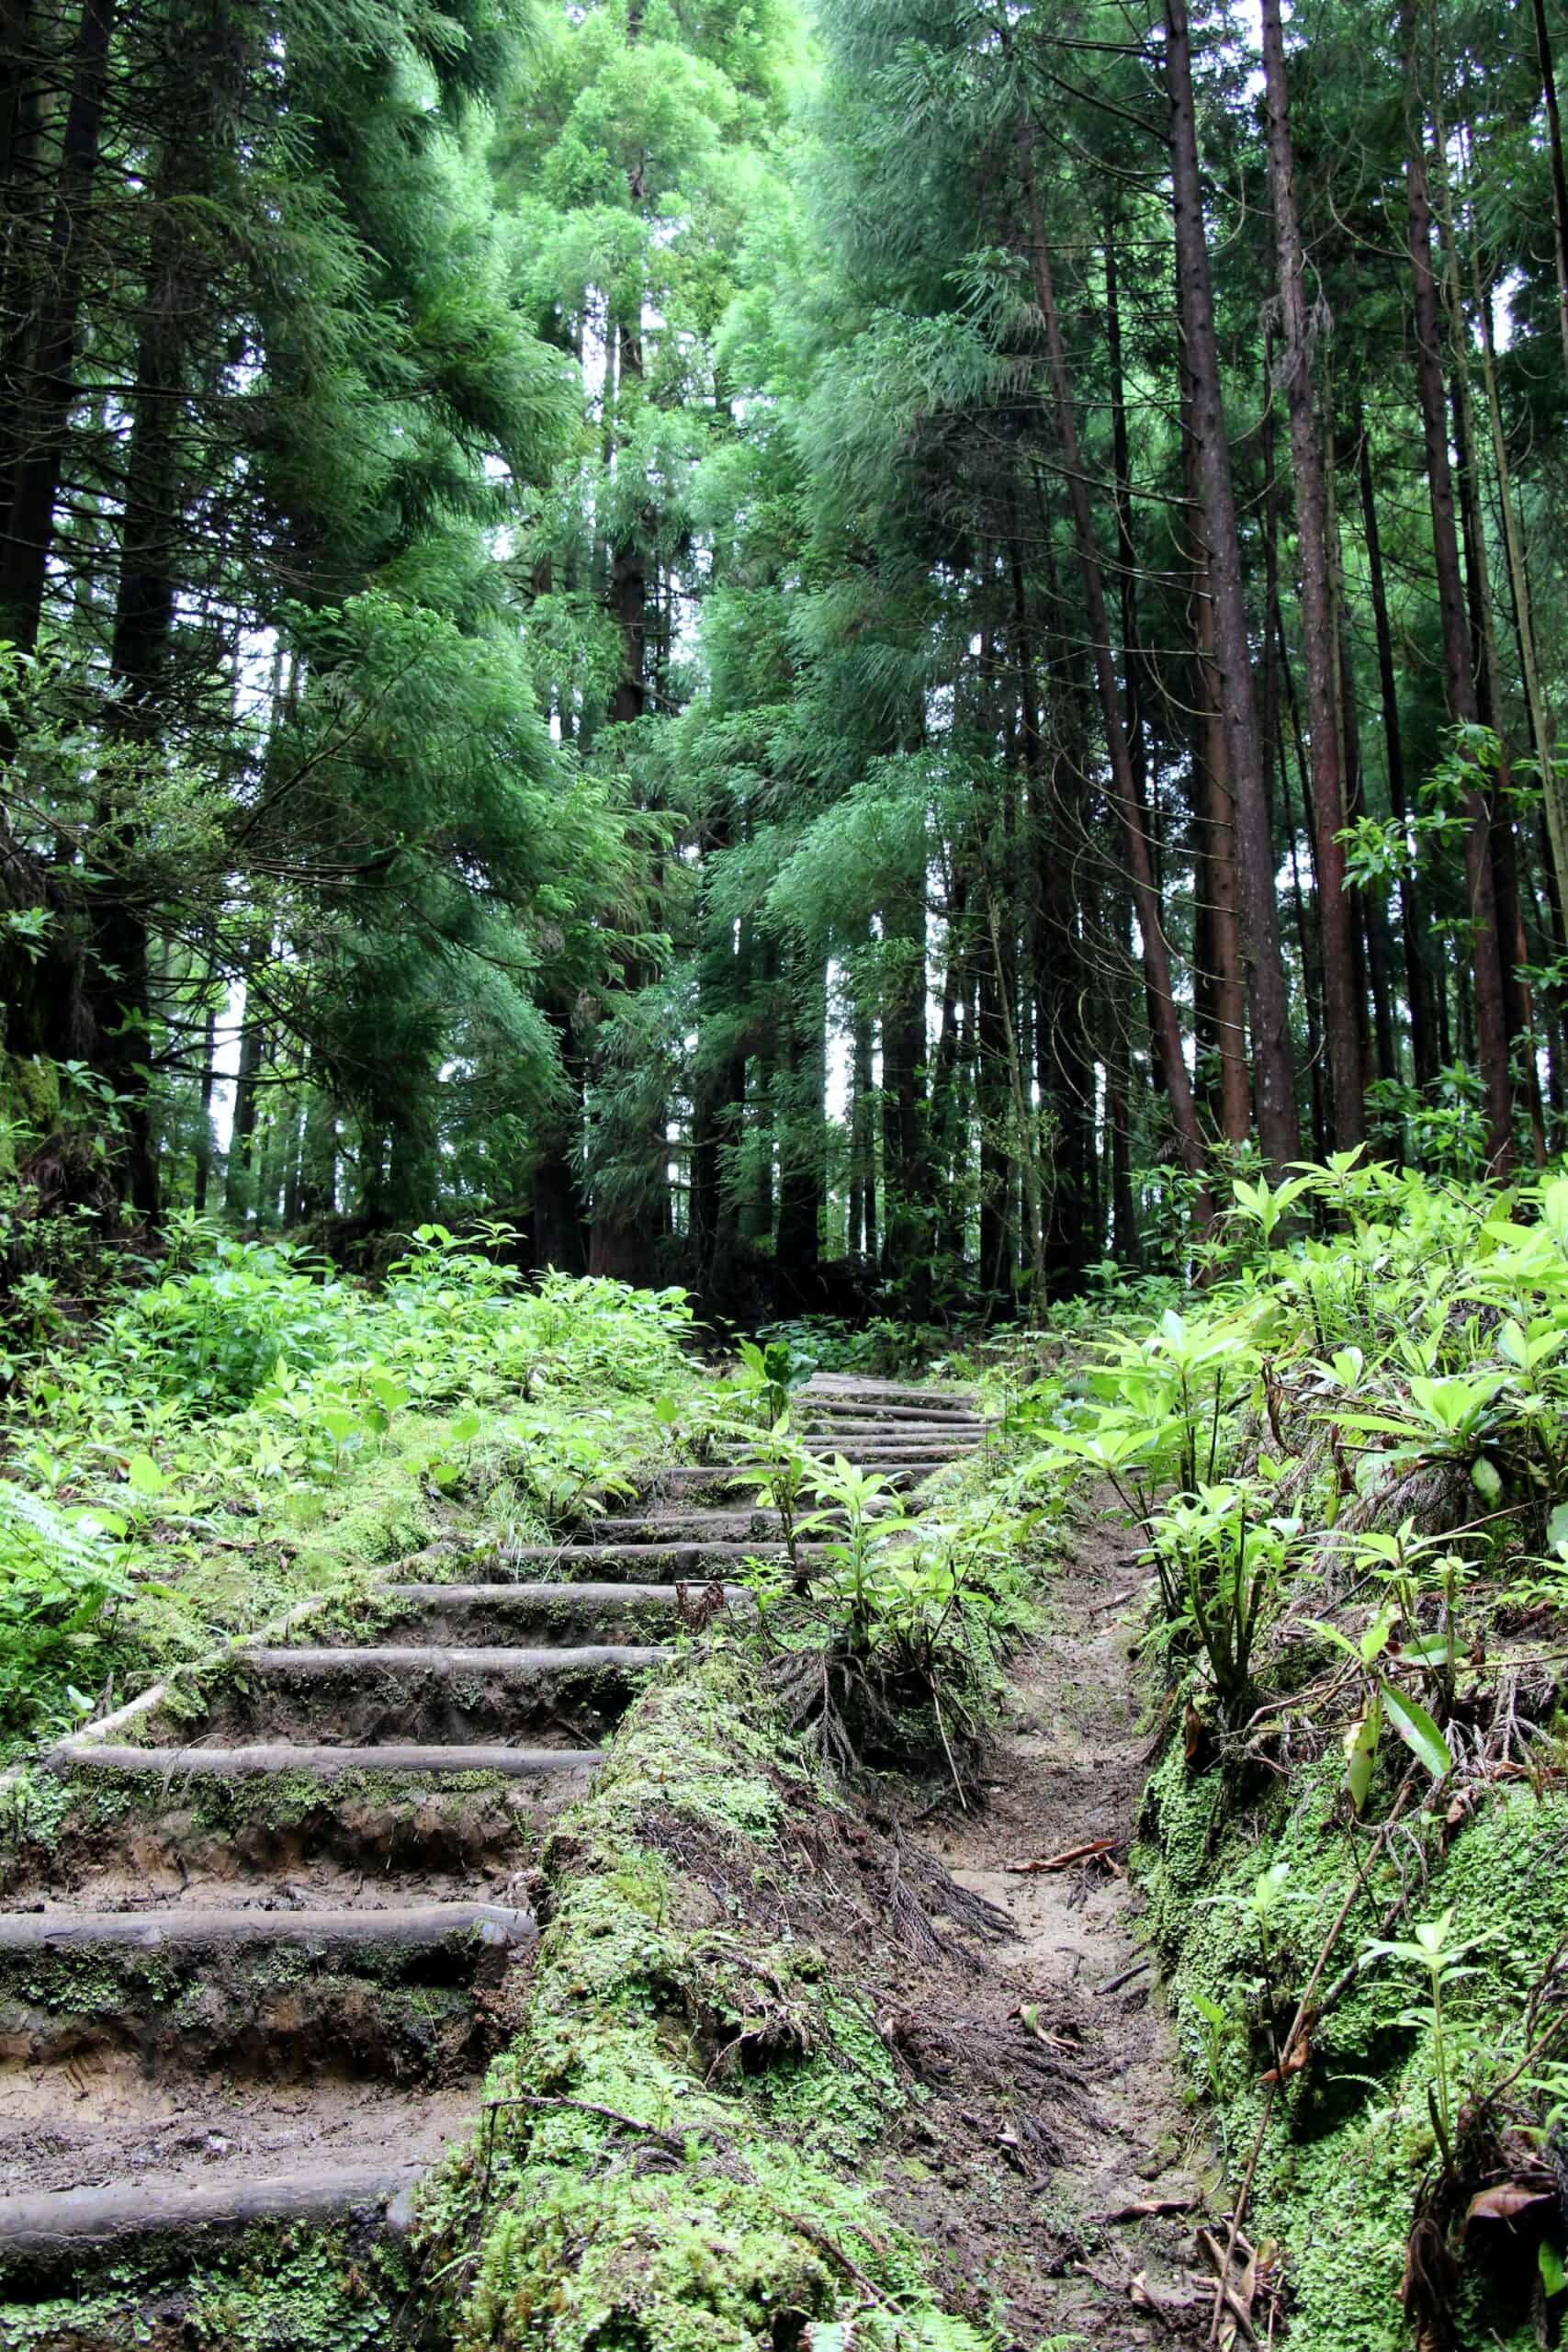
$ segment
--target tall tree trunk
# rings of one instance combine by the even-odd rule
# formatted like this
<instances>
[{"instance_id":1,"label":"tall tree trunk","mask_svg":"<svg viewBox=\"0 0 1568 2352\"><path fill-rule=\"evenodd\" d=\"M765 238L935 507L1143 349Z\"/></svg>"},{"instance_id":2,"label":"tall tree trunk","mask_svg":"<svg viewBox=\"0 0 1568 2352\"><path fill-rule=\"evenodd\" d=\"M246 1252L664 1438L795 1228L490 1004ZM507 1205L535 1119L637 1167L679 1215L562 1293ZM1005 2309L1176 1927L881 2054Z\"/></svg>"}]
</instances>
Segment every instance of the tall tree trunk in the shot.
<instances>
[{"instance_id":1,"label":"tall tree trunk","mask_svg":"<svg viewBox=\"0 0 1568 2352\"><path fill-rule=\"evenodd\" d=\"M1337 1149L1351 1149L1364 1138L1364 1094L1354 949L1355 926L1340 834L1346 822L1336 675L1337 654L1330 572L1329 515L1322 448L1314 413L1311 323L1306 296L1304 257L1299 219L1280 0L1261 0L1264 68L1283 337L1283 372L1294 479L1303 639L1309 715L1325 1018L1333 1091L1333 1130Z\"/></svg>"},{"instance_id":2,"label":"tall tree trunk","mask_svg":"<svg viewBox=\"0 0 1568 2352\"><path fill-rule=\"evenodd\" d=\"M870 1010L856 1004L852 1026L852 1102L851 1142L854 1193L859 1213L851 1219L850 1251L872 1266L876 1262L878 1245L877 1177L875 1150L874 1031Z\"/></svg>"},{"instance_id":3,"label":"tall tree trunk","mask_svg":"<svg viewBox=\"0 0 1568 2352\"><path fill-rule=\"evenodd\" d=\"M648 621L649 563L647 541L653 519L645 508L638 517L639 527L615 544L611 552L609 595L611 613L620 635L622 649L621 670L610 699L607 716L612 724L640 718L647 707ZM644 368L641 329L623 322L617 326L619 403L624 403L631 388L641 384Z\"/></svg>"},{"instance_id":4,"label":"tall tree trunk","mask_svg":"<svg viewBox=\"0 0 1568 2352\"><path fill-rule=\"evenodd\" d=\"M1289 849L1294 932L1303 978L1303 997L1306 1028L1310 1118L1314 1156L1320 1160L1328 1155L1329 1138L1325 1098L1320 979L1315 927L1309 922L1301 874L1298 833L1291 787L1289 749L1293 748L1301 789L1303 825L1310 857L1314 848L1310 819L1310 786L1306 753L1281 611L1276 606L1274 619L1279 673L1283 690L1284 710L1290 723L1291 747L1287 747L1281 729L1279 759L1281 814Z\"/></svg>"},{"instance_id":5,"label":"tall tree trunk","mask_svg":"<svg viewBox=\"0 0 1568 2352\"><path fill-rule=\"evenodd\" d=\"M1355 424L1359 443L1359 469L1361 513L1374 624L1390 808L1403 828L1406 820L1407 803L1396 673L1368 432L1358 399ZM1439 1062L1433 1028L1432 992L1426 955L1425 921L1419 881L1415 871L1402 866L1399 886L1401 928L1414 1076L1418 1088L1427 1086L1435 1078Z\"/></svg>"},{"instance_id":6,"label":"tall tree trunk","mask_svg":"<svg viewBox=\"0 0 1568 2352\"><path fill-rule=\"evenodd\" d=\"M1565 169L1560 111L1545 0L1531 0L1537 55L1546 116L1553 203L1554 253L1558 291L1559 319L1565 368L1568 372L1568 173Z\"/></svg>"},{"instance_id":7,"label":"tall tree trunk","mask_svg":"<svg viewBox=\"0 0 1568 2352\"><path fill-rule=\"evenodd\" d=\"M1087 479L1083 472L1045 228L1033 158L1032 130L1026 124L1019 141L1029 214L1032 275L1045 331L1057 425L1077 535L1079 570L1111 779L1111 793L1123 833L1155 1023L1155 1040L1179 1152L1190 1175L1201 1175L1203 1157L1194 1097L1184 1056L1159 897L1155 885L1145 813L1139 805L1110 639L1101 571L1096 548Z\"/></svg>"},{"instance_id":8,"label":"tall tree trunk","mask_svg":"<svg viewBox=\"0 0 1568 2352\"><path fill-rule=\"evenodd\" d=\"M246 949L243 960L244 986L239 1055L225 1184L224 1205L229 1216L245 1218L252 1207L252 1171L258 1106L257 1083L265 1050L265 1023L254 995L253 976L264 957L261 948L254 941Z\"/></svg>"},{"instance_id":9,"label":"tall tree trunk","mask_svg":"<svg viewBox=\"0 0 1568 2352\"><path fill-rule=\"evenodd\" d=\"M1235 796L1231 790L1229 748L1216 656L1214 594L1203 547L1190 546L1192 620L1197 675L1195 752L1198 788L1193 796L1198 834L1196 935L1203 944L1206 967L1201 976L1217 1057L1218 1085L1213 1112L1220 1133L1230 1145L1245 1146L1251 1133L1252 1109L1247 1052L1247 995L1241 948L1240 888ZM1201 506L1191 417L1192 382L1183 353L1179 367L1189 523L1201 533Z\"/></svg>"},{"instance_id":10,"label":"tall tree trunk","mask_svg":"<svg viewBox=\"0 0 1568 2352\"><path fill-rule=\"evenodd\" d=\"M28 653L38 642L68 422L75 390L74 371L92 195L99 162L111 40L118 0L84 0L73 59L71 95L62 135L56 198L36 329L16 443L17 456L9 489L6 535L0 546L0 633Z\"/></svg>"},{"instance_id":11,"label":"tall tree trunk","mask_svg":"<svg viewBox=\"0 0 1568 2352\"><path fill-rule=\"evenodd\" d=\"M1215 627L1215 656L1221 681L1240 876L1243 952L1247 967L1258 1137L1267 1164L1276 1172L1300 1154L1300 1138L1289 1009L1278 928L1275 868L1260 729L1253 681L1242 561L1218 356L1190 66L1190 37L1187 0L1164 0L1171 141L1171 186L1182 332L1192 386L1192 423Z\"/></svg>"},{"instance_id":12,"label":"tall tree trunk","mask_svg":"<svg viewBox=\"0 0 1568 2352\"><path fill-rule=\"evenodd\" d=\"M1438 284L1433 266L1429 185L1424 115L1416 105L1410 123L1406 169L1407 228L1413 283L1417 390L1422 419L1437 582L1450 708L1461 726L1475 726L1479 718L1457 535L1442 357L1442 334ZM1477 1049L1485 1110L1488 1163L1495 1175L1507 1172L1513 1159L1512 1088L1503 960L1493 866L1490 812L1483 778L1474 769L1466 789L1465 872L1468 916L1474 929L1473 970ZM1408 80L1415 84L1415 17L1407 0L1404 18L1409 48Z\"/></svg>"},{"instance_id":13,"label":"tall tree trunk","mask_svg":"<svg viewBox=\"0 0 1568 2352\"><path fill-rule=\"evenodd\" d=\"M999 931L993 886L982 883L976 958L978 982L976 1051L976 1105L979 1126L979 1271L981 1289L990 1303L1011 1303L1016 1238L1010 1213L1014 1158L1011 1131L1011 1094L1007 1066L1009 1054Z\"/></svg>"},{"instance_id":14,"label":"tall tree trunk","mask_svg":"<svg viewBox=\"0 0 1568 2352\"><path fill-rule=\"evenodd\" d=\"M884 935L909 946L908 977L884 1005L882 1023L884 1088L884 1279L897 1286L907 1313L917 1322L929 1318L931 1296L932 1197L926 1134L926 989L924 876L921 873L908 907L884 910Z\"/></svg>"},{"instance_id":15,"label":"tall tree trunk","mask_svg":"<svg viewBox=\"0 0 1568 2352\"><path fill-rule=\"evenodd\" d=\"M196 176L186 166L199 149L196 141L164 154L154 177L148 277L140 330L126 470L119 567L110 648L110 673L119 692L108 707L108 740L131 752L154 743L165 717L162 701L175 613L175 564L183 521L178 442L186 369L187 336L197 296L180 207ZM89 998L103 1038L102 1072L120 1097L128 1140L128 1192L133 1204L150 1217L158 1212L157 1185L149 1129L148 1099L151 1013L148 922L130 869L135 844L113 793L96 808L92 861L96 875L87 897Z\"/></svg>"},{"instance_id":16,"label":"tall tree trunk","mask_svg":"<svg viewBox=\"0 0 1568 2352\"><path fill-rule=\"evenodd\" d=\"M786 1019L784 1097L778 1116L780 1167L778 1219L775 1255L775 1305L783 1315L814 1304L820 1252L825 1124L825 977L819 969L807 969L802 950L790 974L790 1000Z\"/></svg>"}]
</instances>

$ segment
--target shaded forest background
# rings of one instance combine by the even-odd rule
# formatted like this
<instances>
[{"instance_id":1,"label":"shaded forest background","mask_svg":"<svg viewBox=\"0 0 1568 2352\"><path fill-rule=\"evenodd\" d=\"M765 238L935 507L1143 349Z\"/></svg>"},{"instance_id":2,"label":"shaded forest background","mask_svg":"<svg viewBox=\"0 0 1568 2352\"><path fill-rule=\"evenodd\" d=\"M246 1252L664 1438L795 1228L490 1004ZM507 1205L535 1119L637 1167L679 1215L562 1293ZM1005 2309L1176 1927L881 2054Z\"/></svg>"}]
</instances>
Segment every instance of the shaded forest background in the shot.
<instances>
[{"instance_id":1,"label":"shaded forest background","mask_svg":"<svg viewBox=\"0 0 1568 2352\"><path fill-rule=\"evenodd\" d=\"M1568 796L1555 750L1568 666L1568 214L1556 75L1559 0L1299 1L1236 10L1089 0L0 0L0 1247L13 1285L86 1243L196 1212L352 1247L423 1216L513 1218L535 1264L691 1285L711 1310L1009 1311L1083 1287L1095 1268L1184 1265L1234 1175L1359 1147L1465 1176L1544 1161L1568 1120Z\"/></svg>"}]
</instances>

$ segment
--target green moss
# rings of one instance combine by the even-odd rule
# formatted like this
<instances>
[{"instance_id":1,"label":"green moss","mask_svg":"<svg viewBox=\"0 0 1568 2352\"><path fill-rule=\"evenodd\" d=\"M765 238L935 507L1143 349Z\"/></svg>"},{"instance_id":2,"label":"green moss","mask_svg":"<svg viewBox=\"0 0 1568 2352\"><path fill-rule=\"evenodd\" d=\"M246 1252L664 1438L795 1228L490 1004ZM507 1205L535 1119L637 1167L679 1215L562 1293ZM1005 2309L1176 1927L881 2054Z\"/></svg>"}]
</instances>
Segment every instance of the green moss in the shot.
<instances>
[{"instance_id":1,"label":"green moss","mask_svg":"<svg viewBox=\"0 0 1568 2352\"><path fill-rule=\"evenodd\" d=\"M794 2341L808 2322L854 2317L866 2350L894 2342L976 2352L986 2339L941 2312L919 2248L879 2212L874 2189L878 2137L905 2098L862 1995L837 1982L807 1939L766 1930L748 1911L754 1890L788 1877L782 1834L792 1811L820 1801L792 1759L752 1672L734 1657L710 1658L649 1691L630 1715L593 1793L564 1818L545 1856L551 1894L522 2034L491 2070L491 2111L472 2145L451 2159L424 2201L426 2258L468 2281L448 2316L460 2352L734 2352Z\"/></svg>"},{"instance_id":2,"label":"green moss","mask_svg":"<svg viewBox=\"0 0 1568 2352\"><path fill-rule=\"evenodd\" d=\"M1155 1939L1168 1973L1172 2013L1196 2081L1214 2097L1223 2138L1238 2165L1258 2126L1271 2016L1258 1932L1245 1902L1259 1872L1278 1861L1288 1864L1287 1892L1273 1928L1276 2028L1287 2018L1366 1852L1366 1833L1344 1824L1338 1755L1302 1766L1244 1808L1214 1771L1189 1777L1179 1747L1165 1758L1150 1782L1139 1860ZM1383 1962L1366 1966L1311 2035L1312 2062L1272 2116L1253 2193L1254 2233L1275 2236L1284 2248L1292 2302L1291 2343L1301 2352L1393 2352L1409 2339L1397 2300L1416 2194L1437 2158L1427 2098L1435 2070L1431 2035L1402 2020L1422 1992L1407 1972ZM1330 1983L1382 1928L1387 1908L1408 1883L1418 1887L1406 1919L1433 1918L1452 1905L1456 1937L1489 1939L1472 1957L1477 1972L1454 1990L1451 2024L1482 2057L1506 2046L1530 1986L1568 1932L1568 1797L1510 1788L1492 1793L1444 1848L1437 1822L1414 1823L1394 1860L1381 1866L1348 1921L1325 1979ZM1227 2022L1218 2036L1201 2016L1195 1994L1221 2006Z\"/></svg>"},{"instance_id":3,"label":"green moss","mask_svg":"<svg viewBox=\"0 0 1568 2352\"><path fill-rule=\"evenodd\" d=\"M247 2232L210 2262L188 2274L188 2255L169 2285L167 2260L154 2248L106 2272L99 2286L85 2294L23 2304L0 2301L0 2340L10 2352L77 2352L77 2347L130 2352L152 2339L155 2320L169 2332L164 2339L195 2347L232 2346L236 2352L363 2352L400 2340L411 2282L400 2251L379 2245L358 2248L343 2232L313 2233L292 2226Z\"/></svg>"}]
</instances>

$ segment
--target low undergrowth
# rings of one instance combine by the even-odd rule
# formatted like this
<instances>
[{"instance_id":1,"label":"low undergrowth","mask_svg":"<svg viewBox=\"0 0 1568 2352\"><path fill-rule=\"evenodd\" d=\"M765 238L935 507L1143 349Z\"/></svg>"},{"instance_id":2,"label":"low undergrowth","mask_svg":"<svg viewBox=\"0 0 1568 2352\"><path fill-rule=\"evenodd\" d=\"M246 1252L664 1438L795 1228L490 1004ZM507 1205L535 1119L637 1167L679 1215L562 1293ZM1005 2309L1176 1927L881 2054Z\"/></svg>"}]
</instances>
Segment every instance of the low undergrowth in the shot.
<instances>
[{"instance_id":1,"label":"low undergrowth","mask_svg":"<svg viewBox=\"0 0 1568 2352\"><path fill-rule=\"evenodd\" d=\"M191 1230L161 1278L128 1291L89 1331L36 1347L0 1411L0 1753L124 1698L153 1675L271 1620L304 1596L351 1597L384 1565L446 1539L476 1550L545 1537L594 1497L630 1491L637 1466L681 1446L704 1410L697 1372L682 1350L692 1318L681 1293L640 1294L613 1282L526 1281L492 1252L434 1227L422 1228L379 1289L339 1278L285 1244L244 1244Z\"/></svg>"},{"instance_id":2,"label":"low undergrowth","mask_svg":"<svg viewBox=\"0 0 1568 2352\"><path fill-rule=\"evenodd\" d=\"M921 2248L886 2217L875 2187L879 2139L919 2091L882 2042L872 1992L879 1966L896 1965L898 1928L930 1940L931 1920L901 1880L898 1852L833 1807L807 1774L756 1668L734 1654L693 1665L645 1697L623 1726L593 1793L565 1818L543 1857L544 1931L523 2035L492 2069L479 2129L426 2195L422 2251L439 2278L457 2352L736 2352L735 2347L931 2346L931 2352L978 2352L991 2338L944 2309ZM879 1922L852 1971L841 1960L846 1920L869 1914Z\"/></svg>"},{"instance_id":3,"label":"low undergrowth","mask_svg":"<svg viewBox=\"0 0 1568 2352\"><path fill-rule=\"evenodd\" d=\"M1203 1290L1079 1351L1070 1370L1026 1388L1011 1408L1017 1446L1006 1486L1021 1497L1093 1486L1141 1537L1152 1599L1140 1645L1159 1759L1147 1789L1137 1861L1193 2085L1219 2131L1233 2186L1236 2285L1256 2323L1303 2346L1440 2352L1557 2342L1568 2312L1568 1180L1507 1192L1438 1184L1350 1155L1276 1188L1240 1182Z\"/></svg>"}]
</instances>

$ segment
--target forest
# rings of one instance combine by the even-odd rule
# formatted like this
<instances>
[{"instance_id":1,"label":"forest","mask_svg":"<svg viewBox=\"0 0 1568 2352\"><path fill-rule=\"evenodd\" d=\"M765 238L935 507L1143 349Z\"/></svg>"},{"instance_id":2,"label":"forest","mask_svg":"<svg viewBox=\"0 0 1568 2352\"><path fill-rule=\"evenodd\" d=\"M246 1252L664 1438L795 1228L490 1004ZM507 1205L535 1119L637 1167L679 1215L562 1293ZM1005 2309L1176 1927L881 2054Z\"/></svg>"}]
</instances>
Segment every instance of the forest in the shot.
<instances>
[{"instance_id":1,"label":"forest","mask_svg":"<svg viewBox=\"0 0 1568 2352\"><path fill-rule=\"evenodd\" d=\"M1563 1122L1568 808L1554 751L1567 615L1560 542L1568 345L1568 214L1551 10L1413 1L1392 14L983 6L540 5L15 6L5 18L1 449L6 786L0 839L5 1157L21 1179L6 1259L47 1276L62 1235L195 1211L257 1230L312 1228L340 1253L423 1217L512 1216L535 1266L683 1284L718 1313L878 1308L920 1322L1072 1295L1098 1265L1181 1269L1234 1177L1353 1148L1465 1177L1541 1164Z\"/></svg>"},{"instance_id":2,"label":"forest","mask_svg":"<svg viewBox=\"0 0 1568 2352\"><path fill-rule=\"evenodd\" d=\"M1532 2352L1568 2341L1568 178L1560 0L0 0L0 2345L55 2352Z\"/></svg>"}]
</instances>

